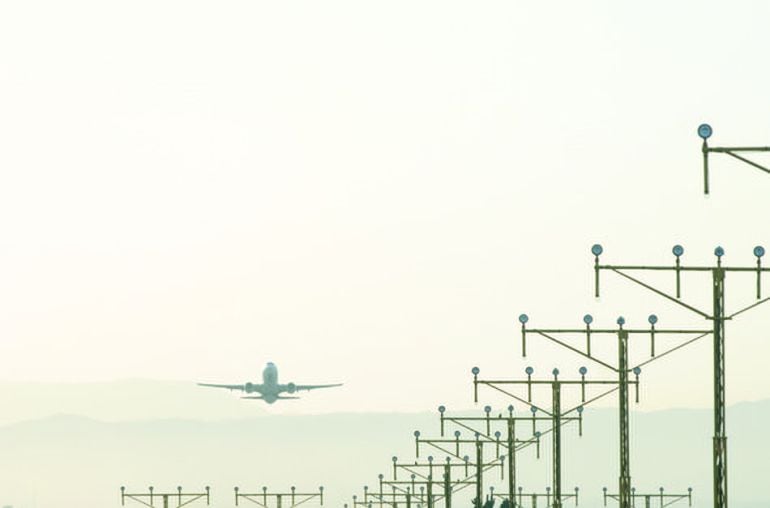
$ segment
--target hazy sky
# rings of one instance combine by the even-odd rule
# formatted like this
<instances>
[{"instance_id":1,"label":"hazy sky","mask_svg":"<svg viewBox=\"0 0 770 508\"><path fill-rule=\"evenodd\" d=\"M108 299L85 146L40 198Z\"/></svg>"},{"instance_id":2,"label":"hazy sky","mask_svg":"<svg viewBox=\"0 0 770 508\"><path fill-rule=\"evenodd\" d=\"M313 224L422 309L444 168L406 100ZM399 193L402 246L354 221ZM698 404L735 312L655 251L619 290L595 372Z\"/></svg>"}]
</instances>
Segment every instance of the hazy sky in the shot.
<instances>
[{"instance_id":1,"label":"hazy sky","mask_svg":"<svg viewBox=\"0 0 770 508\"><path fill-rule=\"evenodd\" d=\"M276 361L286 382L346 382L344 389L308 395L304 401L272 411L415 409L471 404L470 367L494 377L519 375L529 363L544 373L557 366L570 373L582 362L533 339L530 358L521 359L516 315L525 310L537 326L577 326L586 311L608 325L621 313L634 325L656 311L662 326L709 326L648 293L607 274L601 303L592 299L591 243L603 242L606 262L671 263L673 243L685 245L685 262L710 262L716 244L728 251L724 262L753 264L752 247L769 243L770 177L724 156L712 159L712 197L703 197L698 123L714 125L713 145L770 145L770 75L767 64L769 6L764 2L613 2L295 1L291 2L93 1L46 2L25 0L0 3L0 380L73 382L141 378L236 382L258 379L265 361ZM729 402L770 397L770 384L762 380L769 353L770 309L765 307L729 324L727 353ZM710 344L705 342L644 371L643 408L711 404ZM752 303L754 278L728 280L728 305ZM708 280L685 279L685 296L709 308Z\"/></svg>"}]
</instances>

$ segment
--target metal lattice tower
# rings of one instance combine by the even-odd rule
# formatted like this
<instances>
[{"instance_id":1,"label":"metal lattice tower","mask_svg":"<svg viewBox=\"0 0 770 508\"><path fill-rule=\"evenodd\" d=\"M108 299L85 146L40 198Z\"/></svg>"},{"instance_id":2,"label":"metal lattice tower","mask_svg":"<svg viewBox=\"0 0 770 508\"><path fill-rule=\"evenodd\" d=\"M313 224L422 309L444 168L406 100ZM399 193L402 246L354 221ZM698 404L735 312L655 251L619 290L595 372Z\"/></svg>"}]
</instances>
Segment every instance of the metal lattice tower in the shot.
<instances>
[{"instance_id":1,"label":"metal lattice tower","mask_svg":"<svg viewBox=\"0 0 770 508\"><path fill-rule=\"evenodd\" d=\"M416 457L420 457L420 443L426 444L442 451L452 456L460 458L460 447L464 445L471 445L475 452L475 463L473 466L475 471L476 505L480 508L483 503L483 484L484 472L499 466L501 473L501 478L504 472L505 455L500 455L501 442L499 440L495 441L491 441L483 439L480 433L476 433L474 439L464 439L456 434L455 439L437 438L427 438L421 437L421 431L414 431L416 453ZM484 448L488 446L496 446L496 456L488 462L485 462L484 455ZM447 444L454 444L456 448L454 452L449 451L442 446Z\"/></svg>"},{"instance_id":2,"label":"metal lattice tower","mask_svg":"<svg viewBox=\"0 0 770 508\"><path fill-rule=\"evenodd\" d=\"M514 416L514 406L509 404L507 416L500 415L491 417L491 406L484 406L485 417L469 416L447 416L446 407L442 405L438 409L440 416L440 424L441 436L445 436L445 424L450 423L463 429L477 434L483 439L502 443L502 447L507 454L508 484L508 494L507 498L510 506L515 508L517 485L516 456L517 452L530 446L536 445L538 459L539 457L541 432L537 431L534 423L539 420L552 421L550 417L537 417L533 413L532 417ZM516 432L516 422L529 422L533 423L532 437L525 439L518 438ZM492 426L499 423L505 423L505 440L501 441L502 433L498 430L492 433ZM455 431L455 437L459 437L460 431ZM582 431L582 419L579 419L581 431ZM477 424L482 424L482 428L477 428ZM552 432L552 428L546 432Z\"/></svg>"},{"instance_id":3,"label":"metal lattice tower","mask_svg":"<svg viewBox=\"0 0 770 508\"><path fill-rule=\"evenodd\" d=\"M761 296L761 274L770 270L762 266L761 260L766 251L761 245L754 248L753 253L756 258L756 266L723 266L722 261L725 251L721 246L715 249L716 264L711 266L683 266L680 259L684 252L682 245L675 245L672 250L675 257L675 265L606 265L600 263L599 257L603 252L602 246L596 243L591 249L594 259L595 285L595 296L599 297L599 277L601 271L610 271L712 322L713 348L714 412L713 463L713 488L714 508L727 508L728 502L727 439L725 410L726 406L725 389L725 322L770 300ZM729 314L725 307L725 281L728 273L754 274L756 278L756 302ZM681 300L681 272L692 272L710 274L712 290L712 311L704 311ZM676 288L675 295L671 295L633 276L628 272L651 272L675 272Z\"/></svg>"},{"instance_id":4,"label":"metal lattice tower","mask_svg":"<svg viewBox=\"0 0 770 508\"><path fill-rule=\"evenodd\" d=\"M585 371L581 370L581 380L571 380L559 379L559 369L552 369L553 380L532 380L534 370L531 366L525 369L527 380L483 380L478 378L480 370L477 366L472 369L474 388L474 400L478 402L478 386L482 385L490 387L519 401L528 404L534 419L537 411L543 411L546 415L551 424L552 440L552 466L553 508L561 508L563 500L570 496L562 493L562 472L561 427L567 422L577 420L580 424L580 432L582 436L582 419L583 405L600 399L616 390L616 387L587 402L585 397L587 385L617 385L619 381L611 380L585 380ZM532 404L532 385L550 385L552 395L550 412ZM581 385L581 405L565 410L562 409L561 397L562 389L564 385ZM527 385L527 395L526 399L515 394L501 387L501 385ZM578 417L570 417L571 413L577 413ZM638 380L628 382L638 385Z\"/></svg>"},{"instance_id":5,"label":"metal lattice tower","mask_svg":"<svg viewBox=\"0 0 770 508\"><path fill-rule=\"evenodd\" d=\"M636 402L638 402L639 387L638 380L642 365L646 365L667 355L712 333L711 330L664 329L656 328L657 315L648 316L649 329L624 328L626 323L623 317L617 319L617 328L597 329L592 327L593 317L587 314L583 318L585 328L575 329L535 329L527 328L529 317L525 314L521 314L518 319L521 324L522 344L522 354L526 357L526 339L528 334L539 335L575 353L616 373L618 377L616 382L618 394L619 416L619 498L620 508L631 508L632 504L631 492L632 488L630 470L629 384L636 384ZM612 364L596 357L591 350L592 338L606 335L617 336L618 363ZM650 336L650 359L632 368L629 363L629 337L638 335ZM659 354L656 353L656 336L682 335L694 337ZM560 338L565 335L585 335L585 352ZM584 380L587 369L583 366L579 371ZM629 382L628 377L633 372L637 381Z\"/></svg>"}]
</instances>

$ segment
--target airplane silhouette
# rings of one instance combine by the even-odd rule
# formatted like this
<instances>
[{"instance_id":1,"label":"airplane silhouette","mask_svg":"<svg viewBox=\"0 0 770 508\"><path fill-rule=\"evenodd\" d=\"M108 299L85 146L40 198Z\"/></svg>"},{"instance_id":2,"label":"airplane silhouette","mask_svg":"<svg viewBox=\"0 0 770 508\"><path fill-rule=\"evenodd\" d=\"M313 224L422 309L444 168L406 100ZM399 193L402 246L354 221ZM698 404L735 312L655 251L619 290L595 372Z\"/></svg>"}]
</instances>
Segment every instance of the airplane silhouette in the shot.
<instances>
[{"instance_id":1,"label":"airplane silhouette","mask_svg":"<svg viewBox=\"0 0 770 508\"><path fill-rule=\"evenodd\" d=\"M298 399L301 397L291 396L283 396L279 395L286 392L292 394L298 391L342 386L342 383L336 384L308 385L299 385L294 383L282 384L278 384L278 369L274 363L268 362L262 374L263 382L260 384L248 382L244 384L220 384L198 383L199 386L222 388L233 390L240 390L248 394L253 393L261 394L257 396L243 396L242 399L252 399L263 400L267 403L272 405L276 400Z\"/></svg>"}]
</instances>

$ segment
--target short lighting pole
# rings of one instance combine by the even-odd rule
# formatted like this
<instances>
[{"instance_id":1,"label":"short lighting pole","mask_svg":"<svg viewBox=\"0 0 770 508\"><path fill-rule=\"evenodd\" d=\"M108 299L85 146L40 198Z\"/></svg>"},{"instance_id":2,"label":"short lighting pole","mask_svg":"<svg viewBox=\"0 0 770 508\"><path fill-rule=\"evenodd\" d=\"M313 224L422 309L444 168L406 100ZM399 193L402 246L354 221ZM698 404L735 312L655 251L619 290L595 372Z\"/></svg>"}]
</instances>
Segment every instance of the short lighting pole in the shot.
<instances>
[{"instance_id":1,"label":"short lighting pole","mask_svg":"<svg viewBox=\"0 0 770 508\"><path fill-rule=\"evenodd\" d=\"M689 487L686 494L674 494L664 493L664 488L660 487L658 493L637 493L636 489L632 489L631 496L632 500L640 499L644 500L644 508L653 508L653 500L657 502L659 508L663 508L684 500L688 500L688 506L692 506L692 488ZM609 494L607 487L603 487L604 506L607 506L607 500L610 499L618 501L621 497L616 494Z\"/></svg>"},{"instance_id":2,"label":"short lighting pole","mask_svg":"<svg viewBox=\"0 0 770 508\"><path fill-rule=\"evenodd\" d=\"M275 508L291 508L305 503L315 499L319 500L319 504L323 506L324 487L319 487L318 492L306 493L297 492L293 485L288 492L268 492L267 487L262 487L262 492L257 492L251 493L247 492L243 492L237 487L234 488L235 496L235 505L238 506L241 500L245 500L264 508L270 508L270 501L275 501Z\"/></svg>"},{"instance_id":3,"label":"short lighting pole","mask_svg":"<svg viewBox=\"0 0 770 508\"><path fill-rule=\"evenodd\" d=\"M171 502L174 508L179 508L187 505L199 500L205 500L206 504L210 505L210 489L207 485L203 492L183 492L182 486L178 486L176 492L156 492L153 486L150 486L147 493L127 493L125 487L121 486L121 506L125 505L126 500L130 500L151 508L157 508L156 501L162 501L162 508L171 508Z\"/></svg>"}]
</instances>

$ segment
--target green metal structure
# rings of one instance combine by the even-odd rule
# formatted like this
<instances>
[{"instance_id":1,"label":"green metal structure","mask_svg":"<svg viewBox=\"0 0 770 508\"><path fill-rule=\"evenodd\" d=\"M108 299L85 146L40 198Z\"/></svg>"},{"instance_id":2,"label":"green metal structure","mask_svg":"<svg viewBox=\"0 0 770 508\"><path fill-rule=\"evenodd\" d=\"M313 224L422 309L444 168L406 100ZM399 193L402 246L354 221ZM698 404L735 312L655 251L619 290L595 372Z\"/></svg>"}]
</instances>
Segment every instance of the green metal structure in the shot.
<instances>
[{"instance_id":1,"label":"green metal structure","mask_svg":"<svg viewBox=\"0 0 770 508\"><path fill-rule=\"evenodd\" d=\"M422 438L420 431L414 431L416 455L419 459L420 453L420 444L423 443L445 452L451 456L460 457L461 449L462 445L472 445L475 452L475 462L472 466L475 472L475 477L476 497L478 508L481 508L483 496L484 474L487 470L500 466L501 480L504 472L505 455L500 455L500 449L501 443L482 439L480 434L476 434L474 439L464 439L457 435L455 439L435 438ZM484 448L489 446L496 446L496 451L495 458L488 462L485 462L484 455ZM442 445L452 444L456 447L454 452L447 450Z\"/></svg>"},{"instance_id":2,"label":"green metal structure","mask_svg":"<svg viewBox=\"0 0 770 508\"><path fill-rule=\"evenodd\" d=\"M615 385L618 381L610 380L586 380L584 373L580 380L567 380L559 379L559 369L552 370L553 380L533 380L532 375L534 371L531 366L526 368L527 380L483 380L478 378L480 370L477 366L472 369L474 388L474 400L478 402L478 389L479 385L487 386L529 405L533 416L533 426L537 417L535 416L538 411L543 411L551 424L552 442L552 466L553 508L560 508L565 498L562 491L562 450L561 427L569 421L577 421L581 424L579 428L582 436L582 422L583 404L592 402L612 393L615 388L587 402L585 398L585 386L590 385ZM561 395L563 385L581 385L582 404L567 410L562 410ZM551 412L546 411L532 404L532 387L538 385L547 385L551 387ZM501 385L527 385L527 395L526 399L515 394L501 387ZM578 417L570 417L571 413L576 413Z\"/></svg>"},{"instance_id":3,"label":"green metal structure","mask_svg":"<svg viewBox=\"0 0 770 508\"><path fill-rule=\"evenodd\" d=\"M617 328L597 329L592 327L593 317L587 314L583 318L585 328L569 329L535 329L527 328L529 317L523 313L519 316L522 340L522 354L526 356L526 339L528 334L539 335L612 371L618 375L615 389L618 393L619 417L619 498L620 508L632 508L631 491L630 461L629 396L629 384L636 384L636 403L639 398L639 387L638 380L642 365L646 365L704 337L712 333L712 330L662 329L656 328L657 316L653 315L648 316L649 329L624 329L626 323L623 317L617 319ZM592 352L592 337L610 335L617 337L618 359L616 365L597 358ZM632 368L629 363L629 337L636 335L650 336L650 359ZM695 337L669 348L660 354L656 354L656 336L664 336L681 335ZM562 335L585 335L585 351L562 339ZM585 384L586 367L580 367L581 384ZM632 372L636 378L632 383L628 378Z\"/></svg>"},{"instance_id":4,"label":"green metal structure","mask_svg":"<svg viewBox=\"0 0 770 508\"><path fill-rule=\"evenodd\" d=\"M517 452L532 445L536 446L538 459L540 454L540 440L542 433L536 430L535 422L539 420L551 422L552 418L531 416L531 417L514 416L514 406L509 404L507 417L500 414L496 416L491 416L491 406L484 406L485 417L463 416L447 416L445 405L438 408L440 415L440 426L441 436L445 436L445 428L447 423L452 424L473 433L483 439L498 443L498 454L501 447L507 453L508 487L507 498L511 507L516 507L517 475L516 458ZM531 437L524 439L517 438L516 427L516 422L531 422L533 426ZM492 432L492 428L500 423L504 424L506 440L502 441L501 437L503 433L499 430ZM455 437L459 437L461 431L455 430ZM582 419L578 418L580 423L582 431ZM483 428L477 428L478 423ZM552 428L546 432L552 432Z\"/></svg>"},{"instance_id":5,"label":"green metal structure","mask_svg":"<svg viewBox=\"0 0 770 508\"><path fill-rule=\"evenodd\" d=\"M547 507L551 506L551 502L553 495L551 492L551 487L546 487L544 492L536 492L526 493L522 487L518 487L517 500L517 506L524 508L537 508L538 504L538 499L545 499L545 506ZM574 487L574 493L562 493L562 501L571 499L575 501L575 506L579 506L579 487ZM494 497L505 499L507 499L507 494L494 494ZM529 506L527 506L527 501L529 502Z\"/></svg>"},{"instance_id":6,"label":"green metal structure","mask_svg":"<svg viewBox=\"0 0 770 508\"><path fill-rule=\"evenodd\" d=\"M148 492L144 493L128 493L123 485L121 488L121 506L125 505L126 500L133 501L148 507L153 508L159 507L155 502L161 502L162 508L170 508L173 503L174 508L179 508L200 500L205 500L206 504L210 505L210 489L207 485L203 492L183 492L182 486L178 486L176 492L156 492L153 486L148 487Z\"/></svg>"},{"instance_id":7,"label":"green metal structure","mask_svg":"<svg viewBox=\"0 0 770 508\"><path fill-rule=\"evenodd\" d=\"M248 493L250 492L242 492L239 487L234 487L235 501L235 505L239 506L241 500L245 500L264 508L271 508L270 501L275 501L274 508L292 508L306 503L317 498L321 506L323 506L323 501L324 487L319 487L318 492L308 493L297 492L294 486L291 487L289 492L268 492L268 488L263 486L260 492Z\"/></svg>"},{"instance_id":8,"label":"green metal structure","mask_svg":"<svg viewBox=\"0 0 770 508\"><path fill-rule=\"evenodd\" d=\"M636 500L639 499L643 501L643 508L653 508L653 505L657 505L657 508L664 508L683 500L688 500L688 506L692 506L692 488L688 488L687 494L670 494L664 493L664 488L660 487L658 493L638 493L632 488L631 496L632 506L635 508L637 507ZM608 499L619 501L620 495L608 493L607 487L603 487L604 506L607 506Z\"/></svg>"},{"instance_id":9,"label":"green metal structure","mask_svg":"<svg viewBox=\"0 0 770 508\"><path fill-rule=\"evenodd\" d=\"M600 272L609 271L650 291L712 322L713 348L714 412L713 463L713 488L714 508L728 508L727 442L725 409L726 405L725 392L725 323L746 312L767 302L770 298L762 298L761 287L762 273L770 271L770 269L762 266L761 260L765 253L765 249L759 245L752 250L756 260L755 266L724 266L721 259L725 254L723 247L717 247L714 252L716 263L711 266L683 266L680 259L684 252L682 245L675 245L672 250L676 260L673 265L613 265L601 264L599 258L603 251L602 245L594 244L591 249L594 259L595 285L595 297L600 295L599 284ZM754 275L756 279L756 301L728 315L725 306L725 281L729 273ZM682 272L706 274L711 276L712 295L712 309L707 312L681 300L681 276ZM670 294L651 285L630 274L630 272L675 272L675 295Z\"/></svg>"},{"instance_id":10,"label":"green metal structure","mask_svg":"<svg viewBox=\"0 0 770 508\"><path fill-rule=\"evenodd\" d=\"M760 164L745 157L738 153L751 153L770 152L770 147L765 146L743 147L712 147L708 145L708 138L712 135L713 131L712 127L708 124L703 123L698 128L698 134L703 141L702 146L703 160L704 192L705 196L709 194L709 153L724 153L734 158L766 173L770 173L770 168Z\"/></svg>"}]
</instances>

